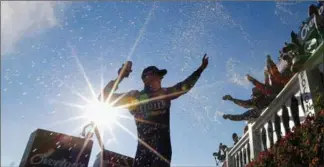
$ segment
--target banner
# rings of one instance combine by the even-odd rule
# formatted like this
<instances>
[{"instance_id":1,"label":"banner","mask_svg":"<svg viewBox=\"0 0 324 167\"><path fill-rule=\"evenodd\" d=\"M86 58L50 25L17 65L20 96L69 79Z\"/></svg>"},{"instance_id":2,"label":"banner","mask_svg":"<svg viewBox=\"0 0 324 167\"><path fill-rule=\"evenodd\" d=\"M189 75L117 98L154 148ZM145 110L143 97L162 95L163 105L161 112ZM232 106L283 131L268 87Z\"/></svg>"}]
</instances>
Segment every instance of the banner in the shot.
<instances>
[{"instance_id":1,"label":"banner","mask_svg":"<svg viewBox=\"0 0 324 167\"><path fill-rule=\"evenodd\" d=\"M88 167L91 152L93 144L93 140L87 140L83 138L76 137L64 134L46 130L38 129L31 134L21 161L19 167Z\"/></svg>"},{"instance_id":2,"label":"banner","mask_svg":"<svg viewBox=\"0 0 324 167\"><path fill-rule=\"evenodd\" d=\"M103 165L102 167L132 167L133 163L133 158L120 154L108 150L104 150L102 155L102 153L100 153L98 154L94 164L93 167L101 167L100 165L101 161L101 155L103 158L102 165Z\"/></svg>"},{"instance_id":3,"label":"banner","mask_svg":"<svg viewBox=\"0 0 324 167\"><path fill-rule=\"evenodd\" d=\"M303 24L300 29L299 34L299 41L304 48L305 52L308 53L313 53L314 51L319 45L323 40L322 37L323 29L323 25L324 19L323 21L324 13L324 7L323 5L319 5L321 6L318 6L318 10L319 16L316 17L315 15L310 16Z\"/></svg>"}]
</instances>

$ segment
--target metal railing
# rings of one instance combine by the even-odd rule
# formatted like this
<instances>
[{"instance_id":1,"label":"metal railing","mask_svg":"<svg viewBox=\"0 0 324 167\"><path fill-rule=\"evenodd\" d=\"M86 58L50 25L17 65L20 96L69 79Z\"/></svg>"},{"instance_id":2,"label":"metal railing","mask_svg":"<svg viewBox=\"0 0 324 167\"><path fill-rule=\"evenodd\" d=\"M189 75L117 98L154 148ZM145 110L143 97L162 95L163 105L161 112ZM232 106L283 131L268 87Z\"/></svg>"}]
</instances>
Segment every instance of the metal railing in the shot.
<instances>
[{"instance_id":1,"label":"metal railing","mask_svg":"<svg viewBox=\"0 0 324 167\"><path fill-rule=\"evenodd\" d=\"M315 92L323 92L324 87L323 74L319 72L318 68L320 64L324 65L324 45L322 43L305 63L301 72L295 74L273 101L254 122L248 124L248 130L242 137L227 153L226 162L228 167L243 167L255 158L261 152L268 149L281 138L291 131L294 126L299 125L304 121L307 115L315 113L317 109L313 107L313 100L315 97Z\"/></svg>"}]
</instances>

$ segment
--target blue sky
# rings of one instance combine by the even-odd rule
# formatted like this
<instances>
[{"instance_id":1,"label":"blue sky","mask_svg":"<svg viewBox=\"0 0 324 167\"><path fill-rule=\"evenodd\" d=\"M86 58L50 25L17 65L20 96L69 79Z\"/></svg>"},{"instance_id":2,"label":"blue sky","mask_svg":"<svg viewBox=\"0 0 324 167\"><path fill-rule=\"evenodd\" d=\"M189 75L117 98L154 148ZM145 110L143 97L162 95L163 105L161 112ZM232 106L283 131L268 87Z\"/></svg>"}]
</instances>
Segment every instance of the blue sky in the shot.
<instances>
[{"instance_id":1,"label":"blue sky","mask_svg":"<svg viewBox=\"0 0 324 167\"><path fill-rule=\"evenodd\" d=\"M232 122L223 120L218 114L223 113L239 113L245 110L227 102L223 102L220 97L229 93L235 97L245 99L249 98L251 85L243 78L248 73L263 81L263 71L266 54L271 54L275 61L278 56L278 51L285 41L290 41L290 30L297 30L302 20L307 18L307 6L312 2L195 2L187 3L186 2L168 2L47 2L1 2L1 161L1 166L18 165L31 132L38 128L42 128L73 135L78 135L85 120L61 121L81 115L80 109L68 106L64 103L82 104L85 102L74 92L77 92L90 99L92 95L76 61L75 54L78 57L96 93L100 92L100 78L103 73L105 83L116 77L116 72L120 65L129 58L133 63L133 74L118 87L120 92L143 88L140 74L145 66L154 65L160 68L167 68L169 72L163 81L163 86L170 86L182 80L199 66L204 53L208 54L210 61L208 69L203 73L195 88L189 93L173 102L171 110L171 133L173 152L172 165L215 166L212 154L218 147L219 141L232 146L231 134L235 132L241 135L243 132L244 122ZM107 149L130 156L134 156L137 142L128 134L117 126L113 128L114 141L112 135L106 131L104 137ZM121 123L136 135L134 120L119 119ZM92 162L99 150L96 141L90 158ZM122 114L130 116L127 110L120 110Z\"/></svg>"}]
</instances>

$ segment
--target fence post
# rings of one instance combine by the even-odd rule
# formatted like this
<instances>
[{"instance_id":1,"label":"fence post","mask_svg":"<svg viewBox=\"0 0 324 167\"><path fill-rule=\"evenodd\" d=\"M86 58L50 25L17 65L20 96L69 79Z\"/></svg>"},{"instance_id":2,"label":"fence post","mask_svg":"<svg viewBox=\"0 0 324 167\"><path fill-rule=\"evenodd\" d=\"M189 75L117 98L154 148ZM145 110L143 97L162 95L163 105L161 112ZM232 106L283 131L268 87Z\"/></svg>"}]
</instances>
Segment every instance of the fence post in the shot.
<instances>
[{"instance_id":1,"label":"fence post","mask_svg":"<svg viewBox=\"0 0 324 167\"><path fill-rule=\"evenodd\" d=\"M234 164L234 160L235 162L234 158L229 155L229 151L227 149L226 151L226 160L225 164L226 162L226 167L232 167L236 166Z\"/></svg>"},{"instance_id":2,"label":"fence post","mask_svg":"<svg viewBox=\"0 0 324 167\"><path fill-rule=\"evenodd\" d=\"M249 141L250 151L251 149L250 154L251 160L252 160L257 156L260 151L261 153L261 142L260 133L258 129L253 129L253 126L250 122L248 125Z\"/></svg>"}]
</instances>

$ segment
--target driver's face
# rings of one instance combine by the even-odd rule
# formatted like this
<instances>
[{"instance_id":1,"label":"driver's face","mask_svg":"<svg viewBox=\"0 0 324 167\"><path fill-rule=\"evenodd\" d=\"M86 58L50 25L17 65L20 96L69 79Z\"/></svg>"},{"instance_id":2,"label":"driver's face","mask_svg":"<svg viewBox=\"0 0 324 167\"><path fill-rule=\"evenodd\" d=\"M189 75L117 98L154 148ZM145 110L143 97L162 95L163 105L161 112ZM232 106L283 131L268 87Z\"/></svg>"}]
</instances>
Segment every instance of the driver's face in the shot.
<instances>
[{"instance_id":1,"label":"driver's face","mask_svg":"<svg viewBox=\"0 0 324 167\"><path fill-rule=\"evenodd\" d=\"M162 79L161 77L152 73L150 73L146 74L143 78L143 80L144 84L149 85L156 85L153 83L160 83Z\"/></svg>"},{"instance_id":2,"label":"driver's face","mask_svg":"<svg viewBox=\"0 0 324 167\"><path fill-rule=\"evenodd\" d=\"M159 76L152 73L148 73L144 75L143 80L143 81L145 85L149 85L155 87L161 84L162 77Z\"/></svg>"}]
</instances>

